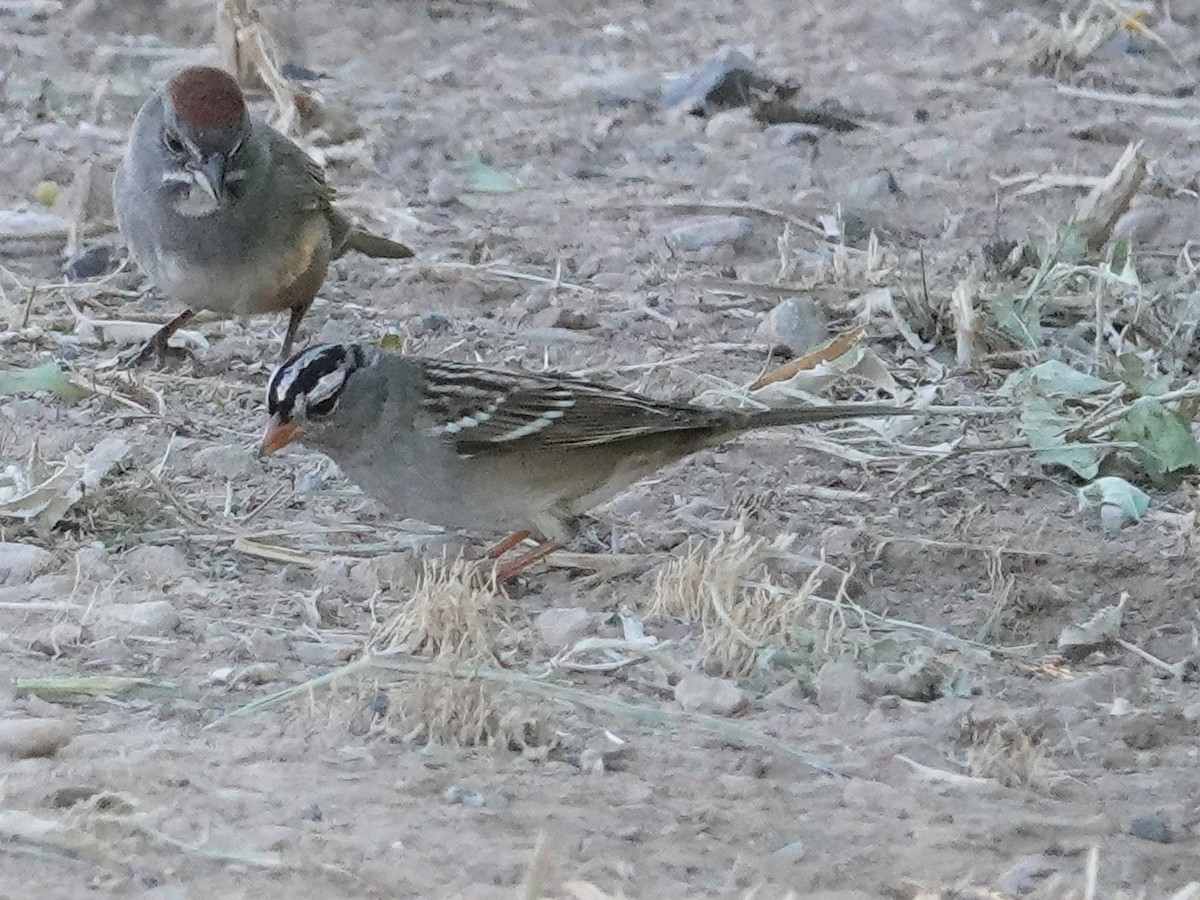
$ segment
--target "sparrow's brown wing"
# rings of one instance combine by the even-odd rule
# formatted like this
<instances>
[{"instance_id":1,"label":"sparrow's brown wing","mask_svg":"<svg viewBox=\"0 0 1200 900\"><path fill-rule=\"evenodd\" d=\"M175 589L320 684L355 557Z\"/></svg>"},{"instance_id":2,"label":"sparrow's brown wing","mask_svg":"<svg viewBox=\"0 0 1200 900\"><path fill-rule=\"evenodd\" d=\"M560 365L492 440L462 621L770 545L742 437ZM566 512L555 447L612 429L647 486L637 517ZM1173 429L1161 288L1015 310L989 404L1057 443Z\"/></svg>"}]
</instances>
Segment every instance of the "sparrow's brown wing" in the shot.
<instances>
[{"instance_id":1,"label":"sparrow's brown wing","mask_svg":"<svg viewBox=\"0 0 1200 900\"><path fill-rule=\"evenodd\" d=\"M426 379L422 401L425 413L435 423L431 429L452 441L458 453L465 455L539 447L566 449L599 445L657 433L721 428L731 418L727 412L661 401L572 376L542 376L530 373L512 373L449 363L427 362L424 368Z\"/></svg>"}]
</instances>

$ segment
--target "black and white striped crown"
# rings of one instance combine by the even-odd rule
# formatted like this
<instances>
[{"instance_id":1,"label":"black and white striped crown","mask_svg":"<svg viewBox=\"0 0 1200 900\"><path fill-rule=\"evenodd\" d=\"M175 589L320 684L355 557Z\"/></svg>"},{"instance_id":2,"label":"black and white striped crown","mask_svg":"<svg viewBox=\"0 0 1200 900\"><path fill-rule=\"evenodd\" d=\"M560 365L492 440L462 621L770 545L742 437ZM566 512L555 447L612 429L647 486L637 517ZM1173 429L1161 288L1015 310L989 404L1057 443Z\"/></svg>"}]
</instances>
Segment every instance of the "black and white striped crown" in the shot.
<instances>
[{"instance_id":1,"label":"black and white striped crown","mask_svg":"<svg viewBox=\"0 0 1200 900\"><path fill-rule=\"evenodd\" d=\"M267 389L268 412L286 422L299 421L329 415L336 406L339 398L353 372L369 364L368 351L358 344L324 344L298 352L278 368L273 375Z\"/></svg>"}]
</instances>

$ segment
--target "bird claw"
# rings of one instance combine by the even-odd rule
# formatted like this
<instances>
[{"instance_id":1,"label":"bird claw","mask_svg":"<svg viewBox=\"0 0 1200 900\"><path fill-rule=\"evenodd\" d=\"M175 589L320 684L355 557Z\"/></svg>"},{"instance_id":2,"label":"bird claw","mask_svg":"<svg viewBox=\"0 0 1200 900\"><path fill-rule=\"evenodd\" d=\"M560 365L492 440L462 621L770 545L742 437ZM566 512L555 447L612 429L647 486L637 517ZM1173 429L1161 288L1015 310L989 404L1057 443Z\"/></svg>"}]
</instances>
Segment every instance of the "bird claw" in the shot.
<instances>
[{"instance_id":1,"label":"bird claw","mask_svg":"<svg viewBox=\"0 0 1200 900\"><path fill-rule=\"evenodd\" d=\"M497 585L505 584L513 579L519 574L546 557L560 546L557 541L542 541L537 546L504 565L496 564L494 571L495 580Z\"/></svg>"},{"instance_id":2,"label":"bird claw","mask_svg":"<svg viewBox=\"0 0 1200 900\"><path fill-rule=\"evenodd\" d=\"M191 359L195 358L189 349L169 346L169 338L196 316L193 310L185 310L155 332L127 364L127 368L135 368L153 360L156 366L160 367L169 360Z\"/></svg>"},{"instance_id":3,"label":"bird claw","mask_svg":"<svg viewBox=\"0 0 1200 900\"><path fill-rule=\"evenodd\" d=\"M195 359L194 355L189 348L170 346L160 331L145 342L137 352L126 362L126 368L133 369L151 363L158 369L169 363Z\"/></svg>"}]
</instances>

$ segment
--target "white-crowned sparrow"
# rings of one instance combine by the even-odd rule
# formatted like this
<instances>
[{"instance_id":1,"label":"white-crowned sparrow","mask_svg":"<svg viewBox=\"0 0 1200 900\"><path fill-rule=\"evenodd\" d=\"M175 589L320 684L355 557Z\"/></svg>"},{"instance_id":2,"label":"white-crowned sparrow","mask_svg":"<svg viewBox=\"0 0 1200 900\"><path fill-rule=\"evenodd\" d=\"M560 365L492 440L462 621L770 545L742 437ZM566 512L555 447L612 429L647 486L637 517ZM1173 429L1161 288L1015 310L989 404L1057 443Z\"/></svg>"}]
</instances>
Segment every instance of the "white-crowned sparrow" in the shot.
<instances>
[{"instance_id":1,"label":"white-crowned sparrow","mask_svg":"<svg viewBox=\"0 0 1200 900\"><path fill-rule=\"evenodd\" d=\"M259 453L270 454L298 439L327 455L369 495L403 515L434 524L513 535L500 546L507 549L531 533L554 543L568 539L579 516L669 463L753 429L861 417L911 415L911 410L888 406L854 405L756 410L714 409L651 398L570 375L519 373L392 354L361 345L328 344L301 351L277 369L268 384L267 403L270 417Z\"/></svg>"},{"instance_id":2,"label":"white-crowned sparrow","mask_svg":"<svg viewBox=\"0 0 1200 900\"><path fill-rule=\"evenodd\" d=\"M242 91L230 74L213 67L191 67L178 74L141 107L114 181L113 196L118 225L134 260L168 298L189 307L153 337L142 355L165 352L168 338L202 308L240 316L291 311L281 356L288 357L299 324L323 282L329 262L351 249L378 258L403 258L413 255L407 246L357 229L332 203L334 195L320 167L291 140L249 114Z\"/></svg>"}]
</instances>

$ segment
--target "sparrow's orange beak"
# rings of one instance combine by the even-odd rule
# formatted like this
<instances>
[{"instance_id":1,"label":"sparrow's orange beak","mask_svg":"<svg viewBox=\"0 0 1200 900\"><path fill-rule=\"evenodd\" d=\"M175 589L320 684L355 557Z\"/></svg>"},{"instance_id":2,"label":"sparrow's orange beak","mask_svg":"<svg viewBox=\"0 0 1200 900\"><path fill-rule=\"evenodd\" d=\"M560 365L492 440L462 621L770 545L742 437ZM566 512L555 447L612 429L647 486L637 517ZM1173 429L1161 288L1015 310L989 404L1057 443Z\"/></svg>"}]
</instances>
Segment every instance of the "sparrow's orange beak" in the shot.
<instances>
[{"instance_id":1,"label":"sparrow's orange beak","mask_svg":"<svg viewBox=\"0 0 1200 900\"><path fill-rule=\"evenodd\" d=\"M259 450L259 457L276 452L300 438L302 431L301 426L291 423L285 422L277 415L273 415L270 420L265 431Z\"/></svg>"}]
</instances>

